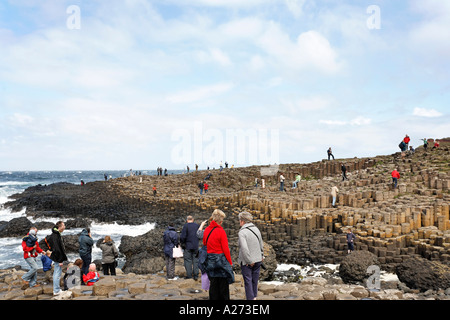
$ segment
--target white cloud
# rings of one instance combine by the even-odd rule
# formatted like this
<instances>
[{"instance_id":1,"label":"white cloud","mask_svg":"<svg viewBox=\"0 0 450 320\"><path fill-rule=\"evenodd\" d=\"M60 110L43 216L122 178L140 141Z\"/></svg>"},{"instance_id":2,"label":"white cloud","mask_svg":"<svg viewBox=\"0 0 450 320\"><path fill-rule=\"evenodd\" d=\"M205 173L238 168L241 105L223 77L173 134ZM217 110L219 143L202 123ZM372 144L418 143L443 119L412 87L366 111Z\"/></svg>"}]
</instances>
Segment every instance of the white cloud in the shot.
<instances>
[{"instance_id":1,"label":"white cloud","mask_svg":"<svg viewBox=\"0 0 450 320\"><path fill-rule=\"evenodd\" d=\"M270 22L264 32L255 42L268 54L275 59L274 63L281 65L289 70L303 71L308 70L317 70L325 74L335 74L342 68L342 64L336 60L338 60L337 54L327 39L317 31L312 30L301 33L297 38L295 42L291 40L288 34L282 30L281 26L274 22Z\"/></svg>"},{"instance_id":2,"label":"white cloud","mask_svg":"<svg viewBox=\"0 0 450 320\"><path fill-rule=\"evenodd\" d=\"M356 126L366 126L371 124L371 119L360 116L350 120L351 121L331 120L319 120L319 123L326 124L326 125L339 126L347 125Z\"/></svg>"},{"instance_id":3,"label":"white cloud","mask_svg":"<svg viewBox=\"0 0 450 320\"><path fill-rule=\"evenodd\" d=\"M418 1L416 0L412 2L412 10L419 14L421 14L424 18L414 25L409 34L410 40L415 49L423 54L429 61L445 59L450 55L450 32L450 2L440 0Z\"/></svg>"},{"instance_id":4,"label":"white cloud","mask_svg":"<svg viewBox=\"0 0 450 320\"><path fill-rule=\"evenodd\" d=\"M350 121L350 124L353 125L360 126L369 125L371 123L371 119L360 116L360 117L355 118Z\"/></svg>"},{"instance_id":5,"label":"white cloud","mask_svg":"<svg viewBox=\"0 0 450 320\"><path fill-rule=\"evenodd\" d=\"M332 120L319 120L319 123L329 125L335 125L339 126L346 125L347 123L346 121Z\"/></svg>"},{"instance_id":6,"label":"white cloud","mask_svg":"<svg viewBox=\"0 0 450 320\"><path fill-rule=\"evenodd\" d=\"M295 18L298 18L302 16L303 12L303 7L306 1L307 0L285 0L286 5L291 13L293 14Z\"/></svg>"},{"instance_id":7,"label":"white cloud","mask_svg":"<svg viewBox=\"0 0 450 320\"><path fill-rule=\"evenodd\" d=\"M189 90L185 90L168 96L165 100L171 103L190 103L197 102L212 98L227 92L231 90L235 86L231 83L221 83L217 84L209 85L199 87Z\"/></svg>"},{"instance_id":8,"label":"white cloud","mask_svg":"<svg viewBox=\"0 0 450 320\"><path fill-rule=\"evenodd\" d=\"M413 115L421 117L426 117L430 118L441 117L443 114L440 112L434 109L429 109L416 107L415 109L414 107Z\"/></svg>"}]
</instances>

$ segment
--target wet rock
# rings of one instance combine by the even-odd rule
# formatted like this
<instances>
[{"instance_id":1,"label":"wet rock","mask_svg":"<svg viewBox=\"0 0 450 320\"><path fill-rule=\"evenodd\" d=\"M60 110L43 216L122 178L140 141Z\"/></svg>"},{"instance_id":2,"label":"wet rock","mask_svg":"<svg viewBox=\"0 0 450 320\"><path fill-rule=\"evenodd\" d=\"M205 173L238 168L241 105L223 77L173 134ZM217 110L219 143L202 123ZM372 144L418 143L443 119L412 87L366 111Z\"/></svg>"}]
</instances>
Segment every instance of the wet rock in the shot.
<instances>
[{"instance_id":1,"label":"wet rock","mask_svg":"<svg viewBox=\"0 0 450 320\"><path fill-rule=\"evenodd\" d=\"M418 257L413 257L398 265L396 269L396 273L400 281L407 285L409 288L418 289L423 292L431 289L432 290L444 289L450 288L450 267L439 262L435 261L430 261L426 259Z\"/></svg>"},{"instance_id":2,"label":"wet rock","mask_svg":"<svg viewBox=\"0 0 450 320\"><path fill-rule=\"evenodd\" d=\"M370 266L375 265L380 266L377 257L373 254L367 251L354 251L343 259L339 267L339 274L342 279L345 283L361 283L371 275L367 271Z\"/></svg>"},{"instance_id":3,"label":"wet rock","mask_svg":"<svg viewBox=\"0 0 450 320\"><path fill-rule=\"evenodd\" d=\"M1 225L0 226L0 237L22 237L26 235L29 231L29 230L33 225L33 223L25 217L20 217L18 218L14 218L8 222Z\"/></svg>"}]
</instances>

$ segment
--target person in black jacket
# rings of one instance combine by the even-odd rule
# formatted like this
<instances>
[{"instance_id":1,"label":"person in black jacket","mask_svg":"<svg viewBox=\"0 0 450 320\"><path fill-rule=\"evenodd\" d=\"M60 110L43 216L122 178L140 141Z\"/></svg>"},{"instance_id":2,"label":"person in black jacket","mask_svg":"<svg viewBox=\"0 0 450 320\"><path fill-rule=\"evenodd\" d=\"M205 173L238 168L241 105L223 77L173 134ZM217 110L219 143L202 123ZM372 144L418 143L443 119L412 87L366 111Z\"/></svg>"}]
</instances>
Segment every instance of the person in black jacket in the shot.
<instances>
[{"instance_id":1,"label":"person in black jacket","mask_svg":"<svg viewBox=\"0 0 450 320\"><path fill-rule=\"evenodd\" d=\"M191 216L187 216L187 223L183 227L180 238L181 243L185 246L184 255L184 264L186 271L186 278L188 279L193 278L194 280L198 279L199 270L198 265L198 260L199 240L197 236L197 230L199 229L199 225L194 222L194 218Z\"/></svg>"},{"instance_id":2,"label":"person in black jacket","mask_svg":"<svg viewBox=\"0 0 450 320\"><path fill-rule=\"evenodd\" d=\"M66 255L64 243L61 234L65 229L65 225L63 221L58 221L52 229L52 233L49 238L49 249L51 253L49 258L54 262L53 285L53 295L58 295L62 292L60 286L60 281L62 272L62 268L63 262L68 260Z\"/></svg>"}]
</instances>

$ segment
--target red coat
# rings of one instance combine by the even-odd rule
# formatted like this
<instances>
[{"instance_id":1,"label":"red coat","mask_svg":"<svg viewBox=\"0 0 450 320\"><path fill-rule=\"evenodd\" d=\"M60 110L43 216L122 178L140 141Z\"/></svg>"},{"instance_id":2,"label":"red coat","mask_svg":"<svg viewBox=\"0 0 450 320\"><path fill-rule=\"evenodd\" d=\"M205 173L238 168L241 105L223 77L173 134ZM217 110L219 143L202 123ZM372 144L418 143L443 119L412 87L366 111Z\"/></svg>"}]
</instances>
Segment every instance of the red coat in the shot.
<instances>
[{"instance_id":1,"label":"red coat","mask_svg":"<svg viewBox=\"0 0 450 320\"><path fill-rule=\"evenodd\" d=\"M398 171L397 170L393 170L391 174L393 178L395 178L400 179L400 175Z\"/></svg>"},{"instance_id":2,"label":"red coat","mask_svg":"<svg viewBox=\"0 0 450 320\"><path fill-rule=\"evenodd\" d=\"M212 233L208 240L207 247L207 253L221 254L223 253L231 266L232 262L228 242L227 236L225 230L213 220L208 227L204 230L203 239L203 244L206 245L206 240L208 236L214 227L216 227Z\"/></svg>"},{"instance_id":3,"label":"red coat","mask_svg":"<svg viewBox=\"0 0 450 320\"><path fill-rule=\"evenodd\" d=\"M24 259L26 259L32 257L37 257L39 253L42 253L43 251L39 246L39 244L37 240L36 243L36 248L30 247L29 248L26 244L26 241L22 241L22 246L24 253ZM34 250L36 251L33 251Z\"/></svg>"},{"instance_id":4,"label":"red coat","mask_svg":"<svg viewBox=\"0 0 450 320\"><path fill-rule=\"evenodd\" d=\"M405 137L403 141L407 144L410 142L410 138L409 137Z\"/></svg>"},{"instance_id":5,"label":"red coat","mask_svg":"<svg viewBox=\"0 0 450 320\"><path fill-rule=\"evenodd\" d=\"M89 272L85 275L83 275L83 280L86 284L88 286L92 286L96 282L99 280L99 276L98 272L94 272L92 271L90 272Z\"/></svg>"}]
</instances>

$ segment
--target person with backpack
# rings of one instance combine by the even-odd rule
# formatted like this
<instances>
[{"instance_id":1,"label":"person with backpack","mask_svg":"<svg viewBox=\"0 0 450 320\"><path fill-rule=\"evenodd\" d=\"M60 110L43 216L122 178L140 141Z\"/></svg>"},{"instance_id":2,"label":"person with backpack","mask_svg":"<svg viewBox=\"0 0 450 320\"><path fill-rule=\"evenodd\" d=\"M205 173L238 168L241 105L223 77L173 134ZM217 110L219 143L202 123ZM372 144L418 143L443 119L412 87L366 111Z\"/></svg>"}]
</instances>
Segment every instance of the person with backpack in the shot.
<instances>
[{"instance_id":1,"label":"person with backpack","mask_svg":"<svg viewBox=\"0 0 450 320\"><path fill-rule=\"evenodd\" d=\"M28 287L34 287L38 286L37 281L37 272L38 268L36 259L39 253L45 253L39 246L37 235L37 228L33 226L30 229L27 235L22 238L22 247L24 254L24 258L27 263L30 267L29 271L22 276L22 289L26 289Z\"/></svg>"},{"instance_id":2,"label":"person with backpack","mask_svg":"<svg viewBox=\"0 0 450 320\"><path fill-rule=\"evenodd\" d=\"M247 300L256 300L258 289L258 283L261 265L264 258L263 251L263 243L260 231L252 222L253 216L248 212L244 211L239 214L240 229L238 234L239 240L239 251L238 262L241 266L241 270L244 281L244 285L246 297Z\"/></svg>"},{"instance_id":3,"label":"person with backpack","mask_svg":"<svg viewBox=\"0 0 450 320\"><path fill-rule=\"evenodd\" d=\"M58 221L52 229L51 235L47 236L46 241L49 247L50 253L51 251L50 258L54 263L53 284L53 295L57 296L62 293L60 285L60 281L62 272L62 268L63 262L68 260L66 254L64 243L61 234L65 229L65 225L63 221Z\"/></svg>"},{"instance_id":4,"label":"person with backpack","mask_svg":"<svg viewBox=\"0 0 450 320\"><path fill-rule=\"evenodd\" d=\"M79 237L79 255L83 262L83 265L81 269L83 275L86 275L89 271L89 266L92 260L92 249L94 242L94 241L91 236L90 229L91 228L87 228L83 229Z\"/></svg>"}]
</instances>

